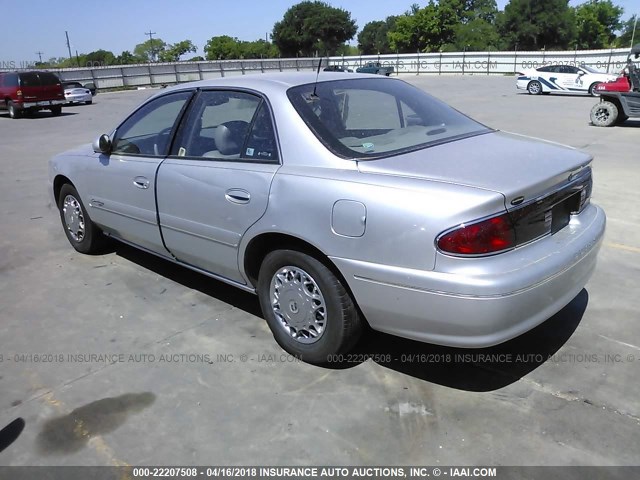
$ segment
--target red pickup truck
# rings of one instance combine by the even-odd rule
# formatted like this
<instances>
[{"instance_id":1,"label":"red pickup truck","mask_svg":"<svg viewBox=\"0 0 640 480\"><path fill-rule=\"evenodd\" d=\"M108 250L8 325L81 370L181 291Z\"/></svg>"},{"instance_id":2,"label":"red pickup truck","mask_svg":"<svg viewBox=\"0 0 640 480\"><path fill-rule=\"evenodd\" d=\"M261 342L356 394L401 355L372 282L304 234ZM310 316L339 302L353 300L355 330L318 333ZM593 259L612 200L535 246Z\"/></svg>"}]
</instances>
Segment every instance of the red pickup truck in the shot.
<instances>
[{"instance_id":1,"label":"red pickup truck","mask_svg":"<svg viewBox=\"0 0 640 480\"><path fill-rule=\"evenodd\" d=\"M30 113L48 108L54 116L61 114L62 106L65 102L64 90L60 80L54 73L43 71L25 71L23 72L0 72L0 110L8 110L10 118L19 118L26 113Z\"/></svg>"}]
</instances>

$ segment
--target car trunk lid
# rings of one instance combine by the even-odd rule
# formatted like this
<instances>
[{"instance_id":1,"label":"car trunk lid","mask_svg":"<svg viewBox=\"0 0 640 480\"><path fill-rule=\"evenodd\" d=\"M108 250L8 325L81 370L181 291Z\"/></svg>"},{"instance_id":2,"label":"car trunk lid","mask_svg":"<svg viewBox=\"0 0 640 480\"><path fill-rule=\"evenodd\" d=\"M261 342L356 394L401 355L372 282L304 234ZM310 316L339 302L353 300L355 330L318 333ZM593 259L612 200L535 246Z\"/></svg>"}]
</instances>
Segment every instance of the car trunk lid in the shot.
<instances>
[{"instance_id":1,"label":"car trunk lid","mask_svg":"<svg viewBox=\"0 0 640 480\"><path fill-rule=\"evenodd\" d=\"M404 154L374 160L358 161L358 168L362 173L392 175L417 178L468 186L497 192L505 196L505 208L537 198L559 188L588 166L592 159L589 155L566 146L514 134L499 132L484 134Z\"/></svg>"}]
</instances>

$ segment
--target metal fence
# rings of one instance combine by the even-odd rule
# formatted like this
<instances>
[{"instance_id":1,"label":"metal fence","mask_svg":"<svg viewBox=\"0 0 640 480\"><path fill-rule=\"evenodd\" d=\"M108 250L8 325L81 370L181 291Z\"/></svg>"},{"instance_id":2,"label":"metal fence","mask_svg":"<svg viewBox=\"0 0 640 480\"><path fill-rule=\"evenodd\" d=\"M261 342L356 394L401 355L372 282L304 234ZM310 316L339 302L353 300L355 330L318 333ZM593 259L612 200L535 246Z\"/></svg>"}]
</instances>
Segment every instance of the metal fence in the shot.
<instances>
[{"instance_id":1,"label":"metal fence","mask_svg":"<svg viewBox=\"0 0 640 480\"><path fill-rule=\"evenodd\" d=\"M332 57L322 59L324 65L341 65L353 70L369 62L379 62L384 66L393 66L396 74L480 74L484 75L499 74L514 74L526 69L549 64L587 65L609 73L617 73L624 67L629 49L610 49L609 50L571 51L451 52ZM144 64L115 66L100 66L94 64L85 68L72 68L55 70L64 81L94 82L98 88L110 88L160 85L255 73L294 71L314 71L317 67L319 58L294 58L290 59L232 60Z\"/></svg>"}]
</instances>

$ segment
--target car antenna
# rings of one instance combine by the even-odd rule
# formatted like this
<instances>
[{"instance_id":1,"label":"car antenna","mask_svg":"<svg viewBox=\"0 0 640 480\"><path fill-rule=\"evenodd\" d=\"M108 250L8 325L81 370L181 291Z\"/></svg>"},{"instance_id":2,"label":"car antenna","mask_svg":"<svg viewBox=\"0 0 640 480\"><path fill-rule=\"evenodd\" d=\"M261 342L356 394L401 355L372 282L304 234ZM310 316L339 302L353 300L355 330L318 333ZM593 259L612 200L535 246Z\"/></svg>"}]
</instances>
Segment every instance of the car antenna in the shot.
<instances>
[{"instance_id":1,"label":"car antenna","mask_svg":"<svg viewBox=\"0 0 640 480\"><path fill-rule=\"evenodd\" d=\"M319 98L316 92L318 81L320 71L322 64L323 58L325 57L321 56L319 61L318 64L316 75L316 81L315 79L314 89L312 95L312 97L317 98Z\"/></svg>"}]
</instances>

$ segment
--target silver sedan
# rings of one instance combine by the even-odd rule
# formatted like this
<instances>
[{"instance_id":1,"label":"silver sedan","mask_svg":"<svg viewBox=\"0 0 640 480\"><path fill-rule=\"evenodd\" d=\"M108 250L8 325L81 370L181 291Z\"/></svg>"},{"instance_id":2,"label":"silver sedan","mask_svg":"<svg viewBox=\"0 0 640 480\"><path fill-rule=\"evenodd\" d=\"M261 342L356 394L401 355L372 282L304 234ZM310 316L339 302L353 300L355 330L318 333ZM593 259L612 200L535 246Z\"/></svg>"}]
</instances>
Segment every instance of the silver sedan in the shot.
<instances>
[{"instance_id":1,"label":"silver sedan","mask_svg":"<svg viewBox=\"0 0 640 480\"><path fill-rule=\"evenodd\" d=\"M73 247L81 253L99 252L107 238L113 238L257 295L275 339L287 351L315 364L353 348L366 324L377 330L430 343L466 347L483 347L500 343L526 332L558 312L580 292L592 274L605 229L605 213L590 201L592 185L591 156L570 148L499 131L483 126L413 86L396 79L325 72L245 76L186 84L162 91L131 113L112 132L102 135L92 144L61 154L50 161L51 192L59 209L64 232Z\"/></svg>"},{"instance_id":2,"label":"silver sedan","mask_svg":"<svg viewBox=\"0 0 640 480\"><path fill-rule=\"evenodd\" d=\"M65 82L63 83L65 99L67 103L79 103L92 104L93 96L90 90L84 87L78 82Z\"/></svg>"}]
</instances>

